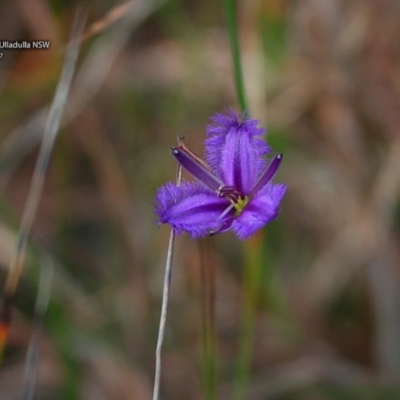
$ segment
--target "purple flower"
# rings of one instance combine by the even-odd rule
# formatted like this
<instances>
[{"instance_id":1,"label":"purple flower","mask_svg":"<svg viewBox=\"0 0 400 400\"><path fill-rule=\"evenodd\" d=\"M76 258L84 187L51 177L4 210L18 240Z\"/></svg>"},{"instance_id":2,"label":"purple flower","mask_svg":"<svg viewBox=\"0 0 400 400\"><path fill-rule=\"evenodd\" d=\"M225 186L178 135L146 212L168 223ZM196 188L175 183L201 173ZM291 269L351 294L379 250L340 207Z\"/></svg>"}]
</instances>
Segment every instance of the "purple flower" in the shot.
<instances>
[{"instance_id":1,"label":"purple flower","mask_svg":"<svg viewBox=\"0 0 400 400\"><path fill-rule=\"evenodd\" d=\"M282 184L275 184L271 182L282 160L282 154L277 154L268 164L264 156L272 150L261 138L265 129L258 127L259 120L242 117L230 110L228 115L218 114L211 118L212 122L207 128L207 138L205 143L207 163L184 146L182 142L176 147L172 147L172 153L183 168L195 178L196 182L183 182L178 186L169 182L157 191L157 204L155 211L159 218L159 223L169 223L178 234L186 230L194 238L222 232L232 229L240 239L246 239L277 216L279 205L286 191L286 186Z\"/></svg>"}]
</instances>

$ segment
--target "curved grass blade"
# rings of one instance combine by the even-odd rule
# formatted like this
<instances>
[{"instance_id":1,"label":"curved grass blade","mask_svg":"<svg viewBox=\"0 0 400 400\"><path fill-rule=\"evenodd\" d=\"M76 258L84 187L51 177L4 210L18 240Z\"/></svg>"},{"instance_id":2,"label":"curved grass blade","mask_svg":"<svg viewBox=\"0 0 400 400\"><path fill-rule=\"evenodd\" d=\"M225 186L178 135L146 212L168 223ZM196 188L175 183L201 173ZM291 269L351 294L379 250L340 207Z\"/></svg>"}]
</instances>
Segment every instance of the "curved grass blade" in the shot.
<instances>
[{"instance_id":1,"label":"curved grass blade","mask_svg":"<svg viewBox=\"0 0 400 400\"><path fill-rule=\"evenodd\" d=\"M43 187L50 158L65 107L75 71L80 45L79 38L82 33L84 25L86 12L81 11L76 14L70 42L67 50L64 63L58 85L49 112L44 132L27 199L18 233L13 256L8 272L4 289L2 310L0 314L0 359L1 359L7 338L12 315L11 310L14 297L19 284L20 279L23 269L27 245L32 226L37 213L38 204L42 194Z\"/></svg>"},{"instance_id":2,"label":"curved grass blade","mask_svg":"<svg viewBox=\"0 0 400 400\"><path fill-rule=\"evenodd\" d=\"M34 330L30 340L28 350L26 356L24 376L23 400L34 400L35 394L38 371L38 363L40 355L40 348L42 336L42 330L46 313L50 298L54 272L51 257L46 257L43 261L40 273L39 287L35 306L34 325Z\"/></svg>"}]
</instances>

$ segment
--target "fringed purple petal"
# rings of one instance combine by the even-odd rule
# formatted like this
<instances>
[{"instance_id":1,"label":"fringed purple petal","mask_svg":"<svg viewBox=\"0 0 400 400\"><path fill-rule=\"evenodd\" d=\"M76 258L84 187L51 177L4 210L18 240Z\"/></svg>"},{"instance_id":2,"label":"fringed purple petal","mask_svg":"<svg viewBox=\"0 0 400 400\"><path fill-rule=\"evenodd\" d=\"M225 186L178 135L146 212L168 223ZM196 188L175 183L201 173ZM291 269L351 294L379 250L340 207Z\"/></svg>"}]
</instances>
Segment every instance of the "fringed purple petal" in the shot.
<instances>
[{"instance_id":1,"label":"fringed purple petal","mask_svg":"<svg viewBox=\"0 0 400 400\"><path fill-rule=\"evenodd\" d=\"M220 198L214 193L196 182L184 182L179 186L169 183L161 187L157 193L157 204L155 211L159 218L159 223L169 223L177 234L187 231L193 238L205 236L211 233L217 233L223 228L228 229L233 218L233 211L221 218L220 217L229 204L225 199Z\"/></svg>"},{"instance_id":2,"label":"fringed purple petal","mask_svg":"<svg viewBox=\"0 0 400 400\"><path fill-rule=\"evenodd\" d=\"M256 194L254 198L250 201L240 215L232 222L232 229L237 235L239 239L243 240L249 237L277 216L279 209L279 205L286 191L286 186L282 184L268 184Z\"/></svg>"},{"instance_id":3,"label":"fringed purple petal","mask_svg":"<svg viewBox=\"0 0 400 400\"><path fill-rule=\"evenodd\" d=\"M263 156L270 151L269 147L261 138L265 129L258 127L259 121L254 119L246 118L240 121L241 116L237 114L232 110L229 110L228 115L218 113L210 119L214 122L207 127L207 139L205 143L206 149L206 159L211 168L224 182L227 185L233 186L244 194L249 194L257 179L264 170L266 166L266 162Z\"/></svg>"}]
</instances>

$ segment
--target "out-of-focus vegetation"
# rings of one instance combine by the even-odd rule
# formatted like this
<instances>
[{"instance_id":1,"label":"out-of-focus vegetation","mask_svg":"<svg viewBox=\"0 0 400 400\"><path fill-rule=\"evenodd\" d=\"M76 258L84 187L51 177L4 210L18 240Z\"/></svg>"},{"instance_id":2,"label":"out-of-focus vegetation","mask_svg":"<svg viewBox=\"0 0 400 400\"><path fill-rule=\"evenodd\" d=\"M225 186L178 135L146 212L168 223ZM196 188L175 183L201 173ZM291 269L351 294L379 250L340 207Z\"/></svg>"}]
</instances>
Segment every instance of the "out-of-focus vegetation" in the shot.
<instances>
[{"instance_id":1,"label":"out-of-focus vegetation","mask_svg":"<svg viewBox=\"0 0 400 400\"><path fill-rule=\"evenodd\" d=\"M242 330L243 288L251 279L245 274L254 262L259 267L251 325L254 338L246 399L400 399L400 287L399 272L400 112L400 6L396 0L242 1L238 1L239 29L246 86L251 115L268 127L267 137L274 150L286 154L276 179L289 185L279 218L254 239L242 244L231 232L210 239L207 253L215 266L219 399L231 399ZM45 323L39 367L37 399L151 399L154 359L169 227L154 224L153 204L156 188L175 177L176 166L169 149L178 134L188 135L186 145L201 154L205 127L211 115L229 106L238 110L222 2L136 0L131 3L88 1L88 22L77 72L32 235L30 251L16 301L10 337L0 373L0 399L19 399L24 372L24 356L35 326L33 306L37 294L40 268L49 254L55 268L52 295ZM0 276L5 277L28 190L47 111L57 83L76 7L83 1L20 0L0 3L0 40L51 40L50 50L0 50L0 190ZM200 260L198 243L184 234L176 240L171 299L163 357L162 387L163 399L202 399L201 363Z\"/></svg>"}]
</instances>

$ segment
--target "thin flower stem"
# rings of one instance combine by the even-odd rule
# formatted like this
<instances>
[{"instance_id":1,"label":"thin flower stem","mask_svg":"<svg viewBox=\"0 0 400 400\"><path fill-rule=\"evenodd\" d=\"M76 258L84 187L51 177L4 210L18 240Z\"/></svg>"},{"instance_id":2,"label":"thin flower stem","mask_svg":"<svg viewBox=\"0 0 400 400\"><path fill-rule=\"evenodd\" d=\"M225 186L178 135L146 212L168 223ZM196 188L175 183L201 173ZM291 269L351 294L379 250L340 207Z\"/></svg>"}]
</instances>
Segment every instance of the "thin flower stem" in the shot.
<instances>
[{"instance_id":1,"label":"thin flower stem","mask_svg":"<svg viewBox=\"0 0 400 400\"><path fill-rule=\"evenodd\" d=\"M228 29L231 49L234 72L234 77L235 81L236 89L238 96L239 104L242 112L248 111L244 83L241 61L237 25L236 0L225 0L224 2L227 18Z\"/></svg>"},{"instance_id":2,"label":"thin flower stem","mask_svg":"<svg viewBox=\"0 0 400 400\"><path fill-rule=\"evenodd\" d=\"M217 396L216 361L217 361L216 350L215 314L214 310L215 298L215 276L214 263L210 260L209 251L210 238L204 238L199 241L200 256L201 264L201 302L202 326L203 370L204 398L207 400L216 400Z\"/></svg>"},{"instance_id":3,"label":"thin flower stem","mask_svg":"<svg viewBox=\"0 0 400 400\"><path fill-rule=\"evenodd\" d=\"M165 331L166 321L168 309L168 304L172 272L173 254L175 238L175 234L173 229L171 229L167 255L163 286L163 291L161 312L158 335L156 350L155 378L154 379L153 395L152 400L158 400L159 398L161 371L162 353L161 355ZM178 164L177 175L177 185L179 185L181 181L181 166Z\"/></svg>"},{"instance_id":4,"label":"thin flower stem","mask_svg":"<svg viewBox=\"0 0 400 400\"><path fill-rule=\"evenodd\" d=\"M246 399L246 389L248 381L252 357L255 323L257 300L259 295L261 278L262 258L262 234L257 234L246 243L246 264L244 280L243 306L241 324L238 361L236 366L235 377L234 394L233 399L238 400Z\"/></svg>"},{"instance_id":5,"label":"thin flower stem","mask_svg":"<svg viewBox=\"0 0 400 400\"><path fill-rule=\"evenodd\" d=\"M167 316L169 295L172 271L173 254L175 234L173 230L171 231L168 249L167 259L164 277L163 291L161 313L158 335L156 350L156 360L155 375L153 393L153 400L159 400L159 392L161 372L161 363L162 359L161 354L165 330L166 320Z\"/></svg>"}]
</instances>

